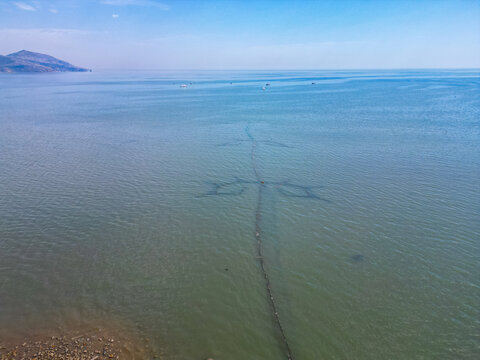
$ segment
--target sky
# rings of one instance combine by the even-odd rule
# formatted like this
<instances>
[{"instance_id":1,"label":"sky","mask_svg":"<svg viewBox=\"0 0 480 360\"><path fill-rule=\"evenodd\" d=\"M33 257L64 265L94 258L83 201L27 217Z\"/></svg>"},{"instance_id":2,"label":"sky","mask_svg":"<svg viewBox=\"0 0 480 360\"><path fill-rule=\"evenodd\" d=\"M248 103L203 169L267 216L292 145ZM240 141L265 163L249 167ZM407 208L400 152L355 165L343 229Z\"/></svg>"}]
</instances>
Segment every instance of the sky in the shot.
<instances>
[{"instance_id":1,"label":"sky","mask_svg":"<svg viewBox=\"0 0 480 360\"><path fill-rule=\"evenodd\" d=\"M351 0L320 1L310 0L222 0L216 1L160 0L0 0L0 54L5 55L22 49L49 54L80 66L96 69L272 69L391 69L414 68L480 68L480 0Z\"/></svg>"}]
</instances>

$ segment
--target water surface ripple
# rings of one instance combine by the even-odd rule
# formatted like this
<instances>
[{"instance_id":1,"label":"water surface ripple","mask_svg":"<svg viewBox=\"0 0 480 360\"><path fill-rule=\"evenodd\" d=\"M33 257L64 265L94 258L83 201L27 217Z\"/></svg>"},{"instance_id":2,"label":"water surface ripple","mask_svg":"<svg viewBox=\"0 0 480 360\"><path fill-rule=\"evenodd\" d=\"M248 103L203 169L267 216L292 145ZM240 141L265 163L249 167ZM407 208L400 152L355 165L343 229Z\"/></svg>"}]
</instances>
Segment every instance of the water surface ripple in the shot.
<instances>
[{"instance_id":1,"label":"water surface ripple","mask_svg":"<svg viewBox=\"0 0 480 360\"><path fill-rule=\"evenodd\" d=\"M295 359L479 359L480 355L480 79L479 71L277 71L197 72L139 71L50 74L0 74L0 339L54 330L102 326L131 332L145 344L149 357L172 359L279 359L294 355ZM179 84L193 82L183 90ZM139 359L146 353L132 352Z\"/></svg>"}]
</instances>

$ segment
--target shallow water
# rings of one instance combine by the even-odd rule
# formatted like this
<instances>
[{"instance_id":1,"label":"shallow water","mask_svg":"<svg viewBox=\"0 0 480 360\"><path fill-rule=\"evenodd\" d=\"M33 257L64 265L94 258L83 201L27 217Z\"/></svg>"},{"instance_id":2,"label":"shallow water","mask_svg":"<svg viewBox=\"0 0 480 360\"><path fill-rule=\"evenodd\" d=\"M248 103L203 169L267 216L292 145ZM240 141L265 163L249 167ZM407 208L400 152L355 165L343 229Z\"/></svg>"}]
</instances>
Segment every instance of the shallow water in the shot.
<instances>
[{"instance_id":1,"label":"shallow water","mask_svg":"<svg viewBox=\"0 0 480 360\"><path fill-rule=\"evenodd\" d=\"M0 337L75 324L122 324L148 343L151 354L171 359L278 359L286 357L268 298L257 254L256 219L259 191L262 186L261 225L264 259L284 330L295 359L473 359L480 358L480 80L478 71L244 72L105 72L0 76ZM246 128L255 141L256 162L265 183L260 187L252 167L252 143ZM193 82L184 90L178 85Z\"/></svg>"}]
</instances>

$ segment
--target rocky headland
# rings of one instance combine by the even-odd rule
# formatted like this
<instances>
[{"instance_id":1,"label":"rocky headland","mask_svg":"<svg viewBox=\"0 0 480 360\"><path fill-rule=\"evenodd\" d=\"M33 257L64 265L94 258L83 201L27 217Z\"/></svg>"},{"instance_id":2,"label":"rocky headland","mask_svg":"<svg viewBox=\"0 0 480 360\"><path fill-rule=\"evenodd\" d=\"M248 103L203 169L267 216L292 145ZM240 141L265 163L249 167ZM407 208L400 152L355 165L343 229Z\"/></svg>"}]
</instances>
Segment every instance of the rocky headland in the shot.
<instances>
[{"instance_id":1,"label":"rocky headland","mask_svg":"<svg viewBox=\"0 0 480 360\"><path fill-rule=\"evenodd\" d=\"M91 71L90 69L82 68L56 58L49 55L22 50L5 56L0 55L0 72L12 73L51 72L84 72Z\"/></svg>"}]
</instances>

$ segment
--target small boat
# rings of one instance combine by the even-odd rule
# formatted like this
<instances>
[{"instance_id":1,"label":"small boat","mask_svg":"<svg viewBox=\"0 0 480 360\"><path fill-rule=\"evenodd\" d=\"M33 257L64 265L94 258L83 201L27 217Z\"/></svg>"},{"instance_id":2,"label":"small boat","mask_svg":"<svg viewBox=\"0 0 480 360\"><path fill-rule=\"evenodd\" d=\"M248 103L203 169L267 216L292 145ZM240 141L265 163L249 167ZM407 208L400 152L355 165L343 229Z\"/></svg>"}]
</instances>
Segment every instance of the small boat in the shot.
<instances>
[{"instance_id":1,"label":"small boat","mask_svg":"<svg viewBox=\"0 0 480 360\"><path fill-rule=\"evenodd\" d=\"M180 86L181 88L185 88L188 86L185 84L181 84Z\"/></svg>"},{"instance_id":2,"label":"small boat","mask_svg":"<svg viewBox=\"0 0 480 360\"><path fill-rule=\"evenodd\" d=\"M262 90L265 91L267 89L264 87L262 87Z\"/></svg>"},{"instance_id":3,"label":"small boat","mask_svg":"<svg viewBox=\"0 0 480 360\"><path fill-rule=\"evenodd\" d=\"M270 86L270 83L266 83L266 86Z\"/></svg>"}]
</instances>

